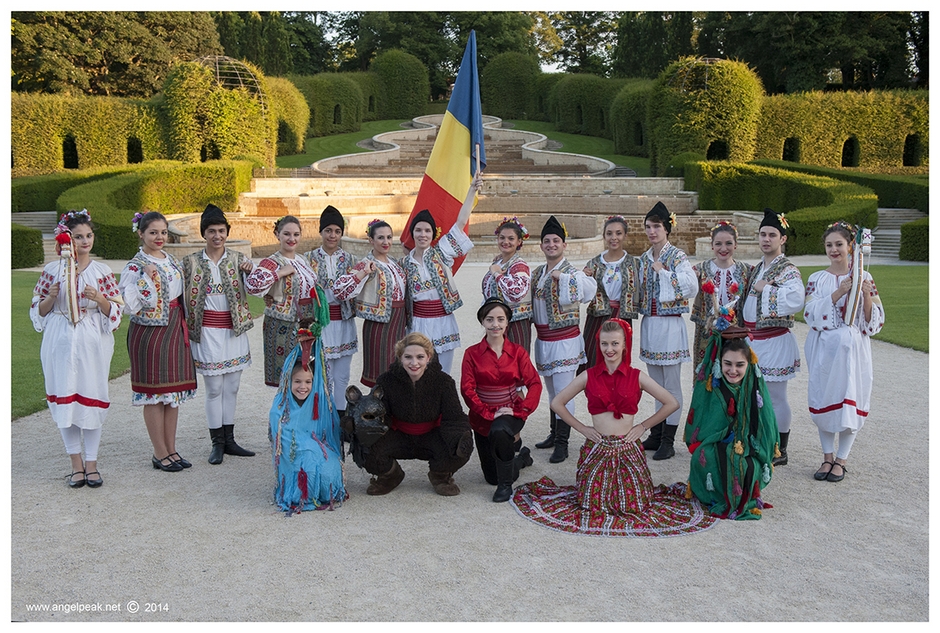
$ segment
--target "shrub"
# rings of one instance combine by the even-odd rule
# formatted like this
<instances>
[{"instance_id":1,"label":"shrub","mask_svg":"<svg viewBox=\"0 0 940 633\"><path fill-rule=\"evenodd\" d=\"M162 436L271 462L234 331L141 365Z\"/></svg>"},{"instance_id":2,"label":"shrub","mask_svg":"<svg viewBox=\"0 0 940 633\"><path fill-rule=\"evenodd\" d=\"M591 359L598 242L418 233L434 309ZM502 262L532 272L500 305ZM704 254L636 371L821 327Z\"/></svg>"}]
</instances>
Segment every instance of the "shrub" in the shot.
<instances>
[{"instance_id":1,"label":"shrub","mask_svg":"<svg viewBox=\"0 0 940 633\"><path fill-rule=\"evenodd\" d=\"M348 72L340 74L356 83L361 91L362 99L360 110L362 122L377 120L380 107L380 103L381 96L379 82L375 73L369 72Z\"/></svg>"},{"instance_id":2,"label":"shrub","mask_svg":"<svg viewBox=\"0 0 940 633\"><path fill-rule=\"evenodd\" d=\"M899 254L899 259L910 261L929 261L929 217L903 224L901 227L901 242Z\"/></svg>"},{"instance_id":3,"label":"shrub","mask_svg":"<svg viewBox=\"0 0 940 633\"><path fill-rule=\"evenodd\" d=\"M271 110L277 121L278 128L277 137L277 155L297 154L304 152L306 135L309 125L310 109L303 95L292 82L283 78L268 78L267 83Z\"/></svg>"},{"instance_id":4,"label":"shrub","mask_svg":"<svg viewBox=\"0 0 940 633\"><path fill-rule=\"evenodd\" d=\"M68 189L78 185L139 169L141 165L95 168L83 170L73 170L37 176L28 176L11 179L11 207L13 212L48 211L56 209L56 201L61 194Z\"/></svg>"},{"instance_id":5,"label":"shrub","mask_svg":"<svg viewBox=\"0 0 940 633\"><path fill-rule=\"evenodd\" d=\"M357 83L343 74L331 73L321 73L313 76L293 76L289 77L303 95L310 109L310 122L307 136L316 137L339 133L357 131L361 128L362 93Z\"/></svg>"},{"instance_id":6,"label":"shrub","mask_svg":"<svg viewBox=\"0 0 940 633\"><path fill-rule=\"evenodd\" d=\"M15 269L20 268L29 268L42 265L45 259L42 234L40 230L12 222L10 238L11 267Z\"/></svg>"},{"instance_id":7,"label":"shrub","mask_svg":"<svg viewBox=\"0 0 940 633\"><path fill-rule=\"evenodd\" d=\"M683 58L669 65L655 82L648 100L647 114L649 133L651 137L650 166L654 175L662 175L672 157L684 152L704 153L709 159L726 159L734 161L747 161L754 157L758 123L763 96L763 88L757 75L744 63L725 60L712 61L695 58Z\"/></svg>"},{"instance_id":8,"label":"shrub","mask_svg":"<svg viewBox=\"0 0 940 633\"><path fill-rule=\"evenodd\" d=\"M647 117L647 103L652 92L653 80L638 79L630 81L619 90L612 102L610 108L611 129L615 153L624 155L649 157L649 135Z\"/></svg>"},{"instance_id":9,"label":"shrub","mask_svg":"<svg viewBox=\"0 0 940 633\"><path fill-rule=\"evenodd\" d=\"M536 97L537 115L534 120L555 121L557 117L557 111L555 99L555 86L565 77L569 75L566 73L543 73L536 78Z\"/></svg>"},{"instance_id":10,"label":"shrub","mask_svg":"<svg viewBox=\"0 0 940 633\"><path fill-rule=\"evenodd\" d=\"M517 52L506 52L498 55L491 60L482 71L480 79L481 100L486 113L505 119L527 119L536 114L538 108L536 94L536 81L541 72L538 60L534 57Z\"/></svg>"},{"instance_id":11,"label":"shrub","mask_svg":"<svg viewBox=\"0 0 940 633\"><path fill-rule=\"evenodd\" d=\"M684 152L672 158L668 163L664 171L664 176L669 177L683 177L685 174L685 168L687 164L705 161L706 155L694 152Z\"/></svg>"},{"instance_id":12,"label":"shrub","mask_svg":"<svg viewBox=\"0 0 940 633\"><path fill-rule=\"evenodd\" d=\"M378 120L397 119L410 119L421 115L430 97L430 84L428 70L418 58L401 50L393 49L377 55L370 65L370 70L377 77L380 94L378 113Z\"/></svg>"}]
</instances>

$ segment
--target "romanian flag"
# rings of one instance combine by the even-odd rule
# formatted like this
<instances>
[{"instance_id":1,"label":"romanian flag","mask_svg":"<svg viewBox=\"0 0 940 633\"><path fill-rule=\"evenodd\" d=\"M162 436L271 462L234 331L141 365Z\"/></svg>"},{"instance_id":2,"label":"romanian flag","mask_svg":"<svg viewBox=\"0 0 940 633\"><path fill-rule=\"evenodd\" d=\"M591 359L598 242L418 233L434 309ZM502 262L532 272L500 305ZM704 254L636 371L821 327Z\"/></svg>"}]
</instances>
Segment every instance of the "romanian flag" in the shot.
<instances>
[{"instance_id":1,"label":"romanian flag","mask_svg":"<svg viewBox=\"0 0 940 633\"><path fill-rule=\"evenodd\" d=\"M476 171L477 151L481 170L485 167L485 159L479 79L476 60L476 45L475 32L471 31L449 103L435 141L417 197L415 205L400 239L405 248L411 249L415 245L408 230L415 215L423 209L429 210L443 235L447 233L454 224ZM454 263L454 272L461 265L462 258Z\"/></svg>"}]
</instances>

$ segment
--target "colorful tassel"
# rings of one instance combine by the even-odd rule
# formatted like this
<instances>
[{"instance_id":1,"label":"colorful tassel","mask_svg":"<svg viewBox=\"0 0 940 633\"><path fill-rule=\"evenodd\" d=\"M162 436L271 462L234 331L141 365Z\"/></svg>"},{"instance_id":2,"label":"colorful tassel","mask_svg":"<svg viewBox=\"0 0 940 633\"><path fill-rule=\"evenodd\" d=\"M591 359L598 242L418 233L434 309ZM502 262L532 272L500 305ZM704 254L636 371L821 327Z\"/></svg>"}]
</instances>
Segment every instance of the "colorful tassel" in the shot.
<instances>
[{"instance_id":1,"label":"colorful tassel","mask_svg":"<svg viewBox=\"0 0 940 633\"><path fill-rule=\"evenodd\" d=\"M301 501L306 502L308 498L308 475L302 467L298 473L297 480L298 487L300 491L301 495Z\"/></svg>"},{"instance_id":2,"label":"colorful tassel","mask_svg":"<svg viewBox=\"0 0 940 633\"><path fill-rule=\"evenodd\" d=\"M764 464L763 468L762 477L762 481L766 484L770 482L771 478L771 471L768 465Z\"/></svg>"},{"instance_id":3,"label":"colorful tassel","mask_svg":"<svg viewBox=\"0 0 940 633\"><path fill-rule=\"evenodd\" d=\"M736 414L736 406L734 398L730 398L728 402L728 406L727 410L729 417L734 417Z\"/></svg>"},{"instance_id":4,"label":"colorful tassel","mask_svg":"<svg viewBox=\"0 0 940 633\"><path fill-rule=\"evenodd\" d=\"M706 458L703 450L699 454L699 462L702 467L706 467ZM711 476L709 473L708 475L709 479Z\"/></svg>"},{"instance_id":5,"label":"colorful tassel","mask_svg":"<svg viewBox=\"0 0 940 633\"><path fill-rule=\"evenodd\" d=\"M761 510L756 508L754 508L750 510L750 513L754 515L761 516L762 514Z\"/></svg>"},{"instance_id":6,"label":"colorful tassel","mask_svg":"<svg viewBox=\"0 0 940 633\"><path fill-rule=\"evenodd\" d=\"M738 455L743 455L744 451L743 446L741 441L740 440L734 443L734 452Z\"/></svg>"},{"instance_id":7,"label":"colorful tassel","mask_svg":"<svg viewBox=\"0 0 940 633\"><path fill-rule=\"evenodd\" d=\"M737 496L741 496L743 494L743 490L738 481L737 476L733 480L733 486L732 491L733 495Z\"/></svg>"},{"instance_id":8,"label":"colorful tassel","mask_svg":"<svg viewBox=\"0 0 940 633\"><path fill-rule=\"evenodd\" d=\"M759 408L763 408L763 399L760 393L760 391L756 391L756 399L758 407Z\"/></svg>"},{"instance_id":9,"label":"colorful tassel","mask_svg":"<svg viewBox=\"0 0 940 633\"><path fill-rule=\"evenodd\" d=\"M774 448L774 457L777 458L781 457L781 454L779 448L779 443L775 443Z\"/></svg>"},{"instance_id":10,"label":"colorful tassel","mask_svg":"<svg viewBox=\"0 0 940 633\"><path fill-rule=\"evenodd\" d=\"M687 481L684 497L687 500L691 500L692 496L692 493L691 488L688 482Z\"/></svg>"},{"instance_id":11,"label":"colorful tassel","mask_svg":"<svg viewBox=\"0 0 940 633\"><path fill-rule=\"evenodd\" d=\"M313 415L313 419L316 420L319 418L319 393L314 393Z\"/></svg>"}]
</instances>

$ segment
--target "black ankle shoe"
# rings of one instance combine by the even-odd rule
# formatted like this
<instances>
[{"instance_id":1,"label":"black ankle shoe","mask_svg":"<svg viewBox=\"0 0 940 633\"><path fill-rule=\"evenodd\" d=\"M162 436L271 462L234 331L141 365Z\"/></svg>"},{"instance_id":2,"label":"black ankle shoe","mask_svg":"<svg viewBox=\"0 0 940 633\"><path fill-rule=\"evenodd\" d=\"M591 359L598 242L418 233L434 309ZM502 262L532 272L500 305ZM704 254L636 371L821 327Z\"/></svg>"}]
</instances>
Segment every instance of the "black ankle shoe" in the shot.
<instances>
[{"instance_id":1,"label":"black ankle shoe","mask_svg":"<svg viewBox=\"0 0 940 633\"><path fill-rule=\"evenodd\" d=\"M552 448L555 443L555 436L554 432L550 432L546 439L533 445L538 449L543 449Z\"/></svg>"},{"instance_id":2,"label":"black ankle shoe","mask_svg":"<svg viewBox=\"0 0 940 633\"><path fill-rule=\"evenodd\" d=\"M552 454L549 459L549 463L560 463L566 460L568 456L568 446L565 444L560 444L556 443L554 446L554 450Z\"/></svg>"},{"instance_id":3,"label":"black ankle shoe","mask_svg":"<svg viewBox=\"0 0 940 633\"><path fill-rule=\"evenodd\" d=\"M508 501L512 497L513 491L511 484L498 484L491 501L500 503Z\"/></svg>"},{"instance_id":4,"label":"black ankle shoe","mask_svg":"<svg viewBox=\"0 0 940 633\"><path fill-rule=\"evenodd\" d=\"M193 465L189 461L181 457L178 452L174 452L168 456L171 460L179 464L183 468L189 468Z\"/></svg>"},{"instance_id":5,"label":"black ankle shoe","mask_svg":"<svg viewBox=\"0 0 940 633\"><path fill-rule=\"evenodd\" d=\"M663 443L659 447L654 454L652 458L654 460L665 460L671 458L675 455L675 451L672 443Z\"/></svg>"},{"instance_id":6,"label":"black ankle shoe","mask_svg":"<svg viewBox=\"0 0 940 633\"><path fill-rule=\"evenodd\" d=\"M152 456L152 464L154 469L158 469L167 472L178 472L183 470L183 466L171 459L169 455L159 460L154 456ZM170 464L164 464L163 461L168 461Z\"/></svg>"}]
</instances>

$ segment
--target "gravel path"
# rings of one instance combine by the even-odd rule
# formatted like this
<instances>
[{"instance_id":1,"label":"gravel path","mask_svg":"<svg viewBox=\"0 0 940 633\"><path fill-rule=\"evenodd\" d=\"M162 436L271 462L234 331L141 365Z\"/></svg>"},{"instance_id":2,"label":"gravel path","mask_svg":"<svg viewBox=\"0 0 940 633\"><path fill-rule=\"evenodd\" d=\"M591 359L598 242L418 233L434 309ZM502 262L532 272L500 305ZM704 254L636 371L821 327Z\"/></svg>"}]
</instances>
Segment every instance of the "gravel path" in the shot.
<instances>
[{"instance_id":1,"label":"gravel path","mask_svg":"<svg viewBox=\"0 0 940 633\"><path fill-rule=\"evenodd\" d=\"M286 518L271 503L273 480L266 424L274 389L263 386L260 321L249 333L255 363L242 375L235 434L241 444L258 452L254 458L227 457L219 467L206 464L210 445L201 394L181 408L178 448L195 466L182 473L155 472L140 409L131 406L128 374L111 383L112 409L105 424L99 462L105 486L70 490L63 480L69 465L48 410L12 423L11 566L11 620L16 621L743 621L928 621L928 355L874 340L875 383L871 416L854 447L843 483L816 482L811 476L821 461L818 436L806 410L807 373L800 373L788 387L794 418L787 466L778 468L764 498L774 505L759 521L721 522L709 531L684 537L653 540L586 537L555 532L520 518L511 505L491 503L492 487L484 482L476 456L455 478L463 493L450 499L434 495L421 462L402 462L407 476L399 488L385 497L366 497L368 474L346 461L348 502L334 512L312 512ZM466 305L457 312L465 346L481 339L483 329L474 321L484 264L466 264L456 278ZM533 450L536 465L522 472L519 484L547 475L562 485L574 483L575 457L556 465L548 464L549 451ZM689 456L682 446L674 459L649 464L655 484L686 480ZM522 433L527 446L541 440L548 431L548 406L546 396ZM685 411L691 398L691 365L684 365ZM802 348L808 328L799 323L794 330ZM653 406L646 396L638 415L648 415ZM356 357L351 375L359 377L362 362ZM583 439L572 433L572 456ZM577 414L587 412L581 395Z\"/></svg>"}]
</instances>

